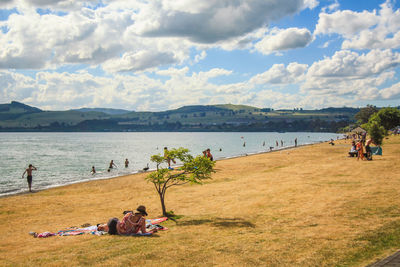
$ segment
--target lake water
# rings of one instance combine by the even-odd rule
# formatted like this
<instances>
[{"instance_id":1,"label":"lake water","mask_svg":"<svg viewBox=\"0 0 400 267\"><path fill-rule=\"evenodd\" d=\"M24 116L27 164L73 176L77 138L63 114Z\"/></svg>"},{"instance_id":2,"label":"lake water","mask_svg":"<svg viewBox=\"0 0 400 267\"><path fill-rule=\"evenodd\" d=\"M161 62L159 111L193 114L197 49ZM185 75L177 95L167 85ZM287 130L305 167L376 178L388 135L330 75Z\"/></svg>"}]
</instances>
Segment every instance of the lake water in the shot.
<instances>
[{"instance_id":1,"label":"lake water","mask_svg":"<svg viewBox=\"0 0 400 267\"><path fill-rule=\"evenodd\" d=\"M149 163L150 169L154 169L155 165L149 161L152 154L162 154L165 146L172 148L184 147L189 149L192 155L199 155L205 148L210 148L215 159L227 158L269 151L271 146L275 150L294 146L294 138L298 139L298 145L310 144L339 138L343 135L331 133L278 133L274 132L240 133L215 133L191 132L187 133L177 132L121 132L116 133L0 133L0 196L14 194L28 191L26 178L22 179L22 174L30 163L39 169L33 172L33 191L84 181L114 177L138 172ZM117 167L108 172L107 171L110 160L114 160ZM129 158L130 164L128 168L124 167L125 158ZM93 176L90 171L92 166L95 166L97 173ZM280 144L277 148L276 141Z\"/></svg>"}]
</instances>

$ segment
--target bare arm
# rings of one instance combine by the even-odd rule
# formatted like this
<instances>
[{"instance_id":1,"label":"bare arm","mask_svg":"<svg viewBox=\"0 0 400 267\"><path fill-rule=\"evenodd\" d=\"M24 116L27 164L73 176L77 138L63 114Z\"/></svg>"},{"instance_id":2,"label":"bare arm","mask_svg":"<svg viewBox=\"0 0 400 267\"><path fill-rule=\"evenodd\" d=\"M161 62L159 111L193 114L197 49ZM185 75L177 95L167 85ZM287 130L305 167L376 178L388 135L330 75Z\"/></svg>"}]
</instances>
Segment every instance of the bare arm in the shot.
<instances>
[{"instance_id":1,"label":"bare arm","mask_svg":"<svg viewBox=\"0 0 400 267\"><path fill-rule=\"evenodd\" d=\"M32 167L33 170L37 170L37 168L33 166Z\"/></svg>"},{"instance_id":2,"label":"bare arm","mask_svg":"<svg viewBox=\"0 0 400 267\"><path fill-rule=\"evenodd\" d=\"M22 175L22 179L27 171L26 169Z\"/></svg>"}]
</instances>

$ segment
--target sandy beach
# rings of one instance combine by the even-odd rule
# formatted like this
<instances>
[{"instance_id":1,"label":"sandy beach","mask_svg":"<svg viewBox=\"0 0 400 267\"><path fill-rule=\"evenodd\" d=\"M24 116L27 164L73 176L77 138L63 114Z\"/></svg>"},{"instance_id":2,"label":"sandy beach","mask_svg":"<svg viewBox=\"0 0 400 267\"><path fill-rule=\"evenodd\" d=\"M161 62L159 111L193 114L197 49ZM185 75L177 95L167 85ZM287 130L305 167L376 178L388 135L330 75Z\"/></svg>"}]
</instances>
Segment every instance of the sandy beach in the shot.
<instances>
[{"instance_id":1,"label":"sandy beach","mask_svg":"<svg viewBox=\"0 0 400 267\"><path fill-rule=\"evenodd\" d=\"M147 172L110 179L75 184L32 193L0 198L0 266L82 266L86 265L117 266L139 264L166 266L242 265L247 266L364 266L396 251L400 246L400 194L400 135L384 140L383 156L375 156L372 161L358 161L347 156L351 140L336 141L334 146L324 143L255 155L218 161L212 179L201 185L188 185L170 188L166 196L167 209L183 217L176 222L170 221L163 224L170 229L150 237L93 236L89 235L36 239L29 235L30 231L56 231L72 226L79 226L85 223L94 224L105 222L112 217L122 217L122 211L131 210L142 204L147 207L149 218L161 217L160 201L152 185L144 180Z\"/></svg>"}]
</instances>

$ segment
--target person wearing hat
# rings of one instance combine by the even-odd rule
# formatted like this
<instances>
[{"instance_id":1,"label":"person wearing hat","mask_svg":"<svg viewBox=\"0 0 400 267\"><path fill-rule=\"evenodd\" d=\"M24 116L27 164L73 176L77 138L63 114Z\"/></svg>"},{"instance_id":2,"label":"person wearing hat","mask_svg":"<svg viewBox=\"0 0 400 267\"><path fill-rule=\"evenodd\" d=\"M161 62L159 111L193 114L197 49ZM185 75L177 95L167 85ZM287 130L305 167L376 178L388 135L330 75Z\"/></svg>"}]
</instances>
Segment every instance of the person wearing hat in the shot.
<instances>
[{"instance_id":1,"label":"person wearing hat","mask_svg":"<svg viewBox=\"0 0 400 267\"><path fill-rule=\"evenodd\" d=\"M146 230L145 218L143 217L148 215L145 206L141 205L134 211L130 211L126 212L122 220L120 221L116 218L111 218L106 225L99 225L98 228L99 231L106 231L112 235L127 235L136 234L140 231L142 234L147 233L151 233L156 232L156 229L149 231Z\"/></svg>"}]
</instances>

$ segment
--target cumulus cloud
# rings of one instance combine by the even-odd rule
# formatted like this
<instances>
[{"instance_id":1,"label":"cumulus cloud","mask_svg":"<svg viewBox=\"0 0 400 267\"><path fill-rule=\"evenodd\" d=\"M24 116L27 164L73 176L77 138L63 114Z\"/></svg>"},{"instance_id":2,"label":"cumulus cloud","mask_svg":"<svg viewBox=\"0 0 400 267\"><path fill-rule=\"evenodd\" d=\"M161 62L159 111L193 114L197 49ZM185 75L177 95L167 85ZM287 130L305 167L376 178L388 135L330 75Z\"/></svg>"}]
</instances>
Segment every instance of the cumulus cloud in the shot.
<instances>
[{"instance_id":1,"label":"cumulus cloud","mask_svg":"<svg viewBox=\"0 0 400 267\"><path fill-rule=\"evenodd\" d=\"M341 11L337 11L331 14L325 13L321 13L319 16L319 20L315 30L313 34L327 34L336 33L342 35L346 37L350 37L359 32L372 26L377 24L378 20L378 16L373 12L364 11L362 12L356 12L349 10L345 10Z\"/></svg>"},{"instance_id":2,"label":"cumulus cloud","mask_svg":"<svg viewBox=\"0 0 400 267\"><path fill-rule=\"evenodd\" d=\"M396 83L389 87L385 88L381 90L380 91L380 95L382 99L400 99L400 83Z\"/></svg>"},{"instance_id":3,"label":"cumulus cloud","mask_svg":"<svg viewBox=\"0 0 400 267\"><path fill-rule=\"evenodd\" d=\"M1 23L8 28L7 32L0 35L0 45L2 49L0 52L0 68L43 68L61 65L67 63L98 63L110 57L116 56L121 52L122 46L119 40L122 34L121 30L129 23L129 15L122 13L115 15L98 12L88 9L81 10L64 16L60 16L52 14L41 15L35 12L30 12L10 15L9 19Z\"/></svg>"},{"instance_id":4,"label":"cumulus cloud","mask_svg":"<svg viewBox=\"0 0 400 267\"><path fill-rule=\"evenodd\" d=\"M305 81L301 86L301 92L307 94L314 95L336 97L334 96L345 97L354 101L361 100L370 100L382 98L384 95L387 100L389 95L395 95L396 87L382 90L379 89L382 85L394 78L395 74L394 70L400 63L400 54L389 50L373 50L365 54L360 54L346 50L336 52L332 57L313 63L307 72Z\"/></svg>"},{"instance_id":5,"label":"cumulus cloud","mask_svg":"<svg viewBox=\"0 0 400 267\"><path fill-rule=\"evenodd\" d=\"M122 58L111 59L103 64L103 68L107 71L111 72L136 71L146 70L157 67L161 65L174 64L176 60L173 53L163 52L155 53L155 51L146 51L142 50L135 53L130 52L123 55Z\"/></svg>"},{"instance_id":6,"label":"cumulus cloud","mask_svg":"<svg viewBox=\"0 0 400 267\"><path fill-rule=\"evenodd\" d=\"M255 48L259 51L264 54L268 54L279 51L284 50L293 49L307 46L312 40L312 35L308 29L304 28L300 29L296 28L281 29L273 28L262 40L255 44Z\"/></svg>"},{"instance_id":7,"label":"cumulus cloud","mask_svg":"<svg viewBox=\"0 0 400 267\"><path fill-rule=\"evenodd\" d=\"M248 48L253 39L244 39L245 35L252 34L270 22L300 11L305 8L314 8L319 2L315 0L304 0L240 1L222 0L216 1L173 0L165 1L158 0L150 2L110 0L99 1L81 0L76 1L66 0L18 0L3 2L3 7L15 8L19 11L11 14L7 20L0 22L0 26L3 30L0 34L0 69L30 69L53 68L65 64L83 64L96 65L105 63L105 69L112 71L141 71L168 64L181 63L190 57L190 47L197 46L193 42L215 45L236 40L235 47ZM280 43L275 45L275 49L290 49L311 36L308 32L294 34L295 38L286 38L288 44ZM194 62L204 58L205 54L195 57Z\"/></svg>"},{"instance_id":8,"label":"cumulus cloud","mask_svg":"<svg viewBox=\"0 0 400 267\"><path fill-rule=\"evenodd\" d=\"M360 54L359 53L346 50L336 52L331 58L326 58L320 61L313 63L308 72L308 76L319 77L357 77L361 78L382 73L383 72L400 64L400 54L389 50L372 50L366 54Z\"/></svg>"},{"instance_id":9,"label":"cumulus cloud","mask_svg":"<svg viewBox=\"0 0 400 267\"><path fill-rule=\"evenodd\" d=\"M207 54L206 51L202 50L204 51L201 51L201 53L196 55L194 61L196 63L197 63L202 60L206 58Z\"/></svg>"},{"instance_id":10,"label":"cumulus cloud","mask_svg":"<svg viewBox=\"0 0 400 267\"><path fill-rule=\"evenodd\" d=\"M380 10L371 12L366 11L360 12L356 12L348 10L341 11L337 11L331 14L328 14L324 12L320 14L318 23L315 30L314 34L327 34L336 33L343 36L345 39L342 45L342 49L395 49L400 47L400 9L394 10L389 0L380 5Z\"/></svg>"},{"instance_id":11,"label":"cumulus cloud","mask_svg":"<svg viewBox=\"0 0 400 267\"><path fill-rule=\"evenodd\" d=\"M255 84L290 84L295 83L300 81L304 78L304 74L308 66L305 64L300 64L296 62L292 62L286 67L282 64L274 64L270 69L263 73L257 75L250 79L250 83Z\"/></svg>"},{"instance_id":12,"label":"cumulus cloud","mask_svg":"<svg viewBox=\"0 0 400 267\"><path fill-rule=\"evenodd\" d=\"M331 4L325 7L324 7L321 9L323 13L332 12L337 10L340 6L340 3L339 5L338 0L335 0L334 3Z\"/></svg>"},{"instance_id":13,"label":"cumulus cloud","mask_svg":"<svg viewBox=\"0 0 400 267\"><path fill-rule=\"evenodd\" d=\"M134 15L136 33L140 35L151 36L171 36L189 38L191 41L201 43L213 43L244 35L266 25L270 22L295 13L306 7L313 7L317 1L286 0L277 0L265 1L261 0L251 1L232 1L228 0L210 1L162 1L151 1L147 6L140 10L138 14Z\"/></svg>"},{"instance_id":14,"label":"cumulus cloud","mask_svg":"<svg viewBox=\"0 0 400 267\"><path fill-rule=\"evenodd\" d=\"M0 8L9 8L18 7L18 9L22 10L38 8L55 10L56 11L66 11L77 10L83 7L88 6L94 6L102 2L98 0L2 0L0 3Z\"/></svg>"}]
</instances>

